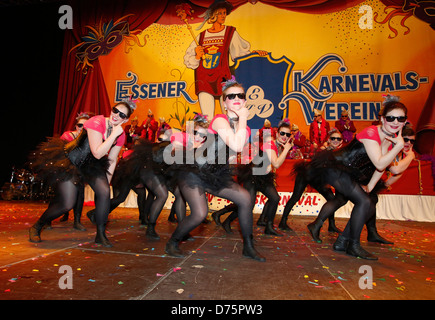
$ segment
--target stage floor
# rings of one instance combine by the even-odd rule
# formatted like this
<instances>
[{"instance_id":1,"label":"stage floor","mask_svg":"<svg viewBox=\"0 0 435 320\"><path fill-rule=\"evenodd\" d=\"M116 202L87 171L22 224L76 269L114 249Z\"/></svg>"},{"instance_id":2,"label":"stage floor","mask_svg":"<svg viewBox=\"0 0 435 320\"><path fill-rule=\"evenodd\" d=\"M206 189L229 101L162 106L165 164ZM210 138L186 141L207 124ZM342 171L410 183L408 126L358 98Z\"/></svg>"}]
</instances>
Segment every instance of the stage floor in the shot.
<instances>
[{"instance_id":1,"label":"stage floor","mask_svg":"<svg viewBox=\"0 0 435 320\"><path fill-rule=\"evenodd\" d=\"M171 305L178 306L180 300L381 300L435 299L435 223L379 220L378 225L379 233L396 244L382 245L367 242L365 230L362 235L362 246L379 257L379 261L366 261L335 252L331 249L336 235L327 233L327 222L322 230L323 244L313 242L306 228L312 217L296 216L289 220L294 231L285 233L284 237L263 236L261 228L254 226L255 247L268 259L264 264L242 257L242 243L236 222L233 226L235 233L229 236L213 223L203 224L192 233L194 240L182 243L180 247L187 255L183 258L175 258L164 255L164 246L176 225L167 221L168 211L162 211L156 229L161 237L159 241L146 240L145 228L139 224L137 208L118 208L111 214L108 229L113 248L105 248L94 244L95 228L84 214L92 207L85 207L82 221L88 230L83 233L72 228L72 212L68 222L53 222L53 230L44 230L42 234L43 242L36 244L28 242L28 230L47 207L45 203L14 201L0 201L0 300L108 300L171 300ZM70 266L72 271L72 281L66 280L64 272L59 273L60 266ZM347 219L337 219L337 225L343 229ZM72 285L71 289L60 289L59 284Z\"/></svg>"}]
</instances>

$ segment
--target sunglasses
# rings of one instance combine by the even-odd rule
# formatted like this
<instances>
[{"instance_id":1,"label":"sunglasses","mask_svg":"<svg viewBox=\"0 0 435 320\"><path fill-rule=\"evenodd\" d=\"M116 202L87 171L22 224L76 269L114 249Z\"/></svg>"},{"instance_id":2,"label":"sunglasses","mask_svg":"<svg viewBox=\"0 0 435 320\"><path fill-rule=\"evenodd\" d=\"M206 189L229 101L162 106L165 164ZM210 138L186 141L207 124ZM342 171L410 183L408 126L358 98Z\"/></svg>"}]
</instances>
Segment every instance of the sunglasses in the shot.
<instances>
[{"instance_id":1,"label":"sunglasses","mask_svg":"<svg viewBox=\"0 0 435 320\"><path fill-rule=\"evenodd\" d=\"M114 108L113 106L112 111L114 114L118 114L119 112L119 117L124 120L128 118L128 116L119 110L115 107Z\"/></svg>"},{"instance_id":2,"label":"sunglasses","mask_svg":"<svg viewBox=\"0 0 435 320\"><path fill-rule=\"evenodd\" d=\"M244 93L233 93L226 95L224 100L228 98L230 100L232 100L236 98L236 95L239 99L243 99L243 101L246 97L246 94Z\"/></svg>"},{"instance_id":3,"label":"sunglasses","mask_svg":"<svg viewBox=\"0 0 435 320\"><path fill-rule=\"evenodd\" d=\"M392 116L385 116L386 121L389 122L394 122L397 118L398 122L404 123L402 122L404 122L408 119L407 118L406 116L400 116L396 117Z\"/></svg>"},{"instance_id":4,"label":"sunglasses","mask_svg":"<svg viewBox=\"0 0 435 320\"><path fill-rule=\"evenodd\" d=\"M343 139L339 137L330 137L331 142L332 141L336 141L334 140L338 141L342 141Z\"/></svg>"},{"instance_id":5,"label":"sunglasses","mask_svg":"<svg viewBox=\"0 0 435 320\"><path fill-rule=\"evenodd\" d=\"M206 139L207 135L207 134L200 132L196 130L193 131L194 135L199 135L201 138Z\"/></svg>"},{"instance_id":6,"label":"sunglasses","mask_svg":"<svg viewBox=\"0 0 435 320\"><path fill-rule=\"evenodd\" d=\"M284 136L290 137L291 135L291 133L281 132L278 133L282 136L286 135Z\"/></svg>"},{"instance_id":7,"label":"sunglasses","mask_svg":"<svg viewBox=\"0 0 435 320\"><path fill-rule=\"evenodd\" d=\"M75 125L79 128L82 128L83 127L83 123L79 123Z\"/></svg>"},{"instance_id":8,"label":"sunglasses","mask_svg":"<svg viewBox=\"0 0 435 320\"><path fill-rule=\"evenodd\" d=\"M404 142L407 142L405 143L410 142L412 144L414 144L415 143L415 139L410 139L405 137L403 138Z\"/></svg>"}]
</instances>

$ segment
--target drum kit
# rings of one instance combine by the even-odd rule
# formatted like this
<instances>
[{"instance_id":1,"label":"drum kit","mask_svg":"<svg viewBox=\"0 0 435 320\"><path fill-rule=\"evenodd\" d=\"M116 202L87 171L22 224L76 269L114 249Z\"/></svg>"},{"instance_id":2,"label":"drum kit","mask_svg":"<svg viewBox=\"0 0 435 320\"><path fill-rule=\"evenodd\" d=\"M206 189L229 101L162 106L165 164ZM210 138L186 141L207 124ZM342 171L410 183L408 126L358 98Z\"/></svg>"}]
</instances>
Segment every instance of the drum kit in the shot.
<instances>
[{"instance_id":1,"label":"drum kit","mask_svg":"<svg viewBox=\"0 0 435 320\"><path fill-rule=\"evenodd\" d=\"M23 168L16 168L13 165L10 180L4 184L0 191L0 195L3 200L47 200L53 196L53 191L51 187L46 184L41 180L35 174L28 170Z\"/></svg>"}]
</instances>

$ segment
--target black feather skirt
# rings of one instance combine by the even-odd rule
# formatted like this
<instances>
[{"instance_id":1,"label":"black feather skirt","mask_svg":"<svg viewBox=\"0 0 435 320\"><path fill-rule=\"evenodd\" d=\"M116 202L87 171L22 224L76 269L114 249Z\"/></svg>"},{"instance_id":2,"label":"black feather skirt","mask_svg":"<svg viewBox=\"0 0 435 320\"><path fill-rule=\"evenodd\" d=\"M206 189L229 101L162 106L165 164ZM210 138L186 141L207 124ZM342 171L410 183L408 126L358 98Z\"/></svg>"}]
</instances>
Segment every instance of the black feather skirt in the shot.
<instances>
[{"instance_id":1,"label":"black feather skirt","mask_svg":"<svg viewBox=\"0 0 435 320\"><path fill-rule=\"evenodd\" d=\"M62 181L73 181L75 184L93 181L97 177L101 177L107 175L110 164L107 156L97 159L91 153L86 134L81 137L81 144L77 144L77 139L72 142L67 143L63 140L57 137L49 137L46 142L41 143L29 156L28 166L31 171L38 176L37 178L52 186Z\"/></svg>"},{"instance_id":2,"label":"black feather skirt","mask_svg":"<svg viewBox=\"0 0 435 320\"><path fill-rule=\"evenodd\" d=\"M352 180L362 185L367 185L376 169L366 152L363 144L356 139L354 139L350 144L343 148L336 151L325 150L316 154L311 161L301 161L296 164L293 169L293 174L303 175L308 183L313 186L323 186L329 184L328 178L330 170L333 170L350 176Z\"/></svg>"}]
</instances>

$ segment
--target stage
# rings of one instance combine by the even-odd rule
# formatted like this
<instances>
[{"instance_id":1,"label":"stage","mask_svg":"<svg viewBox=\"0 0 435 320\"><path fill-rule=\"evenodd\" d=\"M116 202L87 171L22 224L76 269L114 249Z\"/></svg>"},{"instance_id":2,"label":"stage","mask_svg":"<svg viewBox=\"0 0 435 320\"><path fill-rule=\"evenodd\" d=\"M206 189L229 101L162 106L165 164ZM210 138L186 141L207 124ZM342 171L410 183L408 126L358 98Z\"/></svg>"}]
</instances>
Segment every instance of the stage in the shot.
<instances>
[{"instance_id":1,"label":"stage","mask_svg":"<svg viewBox=\"0 0 435 320\"><path fill-rule=\"evenodd\" d=\"M213 222L201 225L192 234L195 240L182 243L180 247L187 255L183 258L175 258L164 255L164 245L177 225L167 221L168 210L164 210L159 218L156 230L161 237L159 241L146 240L145 228L139 224L137 208L118 208L109 216L108 235L115 247L105 248L94 244L95 228L84 214L93 207L85 207L82 221L88 231L81 232L72 228L72 213L68 222L53 221L53 230L43 230L41 243L36 244L28 242L28 230L48 205L42 202L0 201L0 300L165 300L161 314L182 311L171 309L195 300L210 300L214 303L236 300L242 305L247 300L432 300L435 296L435 223L391 220L378 220L377 224L380 235L394 242L394 245L383 245L367 242L365 229L361 238L363 246L378 257L379 261L366 261L332 251L332 245L337 235L327 233L327 222L320 233L324 243L319 244L312 241L305 226L314 218L310 216L291 216L289 223L294 232L285 232L283 237L264 236L261 228L254 226L254 235L257 249L268 259L264 264L243 257L241 237L238 231L238 224L234 223L234 235L228 235ZM266 315L267 302L253 301L250 305L261 305ZM337 218L337 226L343 229L347 219ZM209 313L225 311L209 308ZM254 222L259 217L255 213Z\"/></svg>"}]
</instances>

